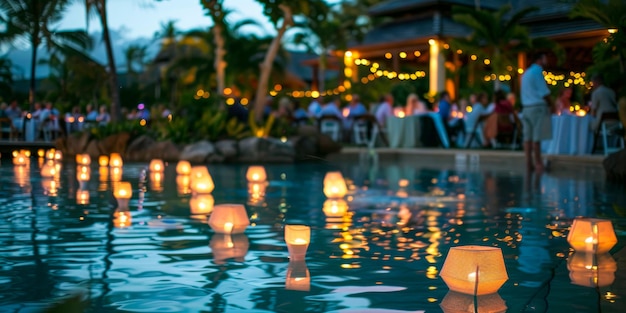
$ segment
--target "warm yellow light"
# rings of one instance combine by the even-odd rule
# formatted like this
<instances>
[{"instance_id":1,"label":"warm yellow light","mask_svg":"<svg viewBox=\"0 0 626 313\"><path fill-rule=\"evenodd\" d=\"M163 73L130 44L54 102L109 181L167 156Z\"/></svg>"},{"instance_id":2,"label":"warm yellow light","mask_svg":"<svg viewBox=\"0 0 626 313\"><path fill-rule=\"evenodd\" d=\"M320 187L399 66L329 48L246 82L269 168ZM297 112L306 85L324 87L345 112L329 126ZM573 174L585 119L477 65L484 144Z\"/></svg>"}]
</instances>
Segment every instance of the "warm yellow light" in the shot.
<instances>
[{"instance_id":1,"label":"warm yellow light","mask_svg":"<svg viewBox=\"0 0 626 313\"><path fill-rule=\"evenodd\" d=\"M414 50L414 56L416 57L420 57L421 56L421 52L416 50L415 52Z\"/></svg>"},{"instance_id":2,"label":"warm yellow light","mask_svg":"<svg viewBox=\"0 0 626 313\"><path fill-rule=\"evenodd\" d=\"M491 61L488 59L484 59L483 61L485 65L489 65Z\"/></svg>"},{"instance_id":3,"label":"warm yellow light","mask_svg":"<svg viewBox=\"0 0 626 313\"><path fill-rule=\"evenodd\" d=\"M197 97L202 97L204 93L204 90L200 89L196 92Z\"/></svg>"},{"instance_id":4,"label":"warm yellow light","mask_svg":"<svg viewBox=\"0 0 626 313\"><path fill-rule=\"evenodd\" d=\"M474 61L477 60L477 55L472 55L471 54L470 59Z\"/></svg>"},{"instance_id":5,"label":"warm yellow light","mask_svg":"<svg viewBox=\"0 0 626 313\"><path fill-rule=\"evenodd\" d=\"M345 57L350 58L354 55L353 54L352 51L346 51L344 55Z\"/></svg>"},{"instance_id":6,"label":"warm yellow light","mask_svg":"<svg viewBox=\"0 0 626 313\"><path fill-rule=\"evenodd\" d=\"M460 293L453 291L449 291L442 300L440 304L443 313L459 313L490 312L494 313L499 312L506 312L507 310L506 302L501 297L498 293L494 293L486 295L478 296L475 299L474 296Z\"/></svg>"},{"instance_id":7,"label":"warm yellow light","mask_svg":"<svg viewBox=\"0 0 626 313\"><path fill-rule=\"evenodd\" d=\"M163 172L161 171L151 171L149 175L150 188L152 191L159 192L163 191L163 187L162 183L163 179Z\"/></svg>"},{"instance_id":8,"label":"warm yellow light","mask_svg":"<svg viewBox=\"0 0 626 313\"><path fill-rule=\"evenodd\" d=\"M38 149L37 152L38 157L41 158L45 157L45 150L43 149Z\"/></svg>"},{"instance_id":9,"label":"warm yellow light","mask_svg":"<svg viewBox=\"0 0 626 313\"><path fill-rule=\"evenodd\" d=\"M158 159L152 159L149 165L150 172L163 172L164 170L164 164L162 160Z\"/></svg>"},{"instance_id":10,"label":"warm yellow light","mask_svg":"<svg viewBox=\"0 0 626 313\"><path fill-rule=\"evenodd\" d=\"M291 260L302 260L305 258L307 249L310 241L310 227L305 225L285 225L285 239Z\"/></svg>"},{"instance_id":11,"label":"warm yellow light","mask_svg":"<svg viewBox=\"0 0 626 313\"><path fill-rule=\"evenodd\" d=\"M500 248L469 245L471 246L460 246L451 248L444 262L440 275L449 288L454 291L466 294L475 295L482 295L494 293L501 287L508 278L501 250Z\"/></svg>"},{"instance_id":12,"label":"warm yellow light","mask_svg":"<svg viewBox=\"0 0 626 313\"><path fill-rule=\"evenodd\" d=\"M226 100L226 104L229 105L234 105L235 103L235 99L233 98L227 98Z\"/></svg>"},{"instance_id":13,"label":"warm yellow light","mask_svg":"<svg viewBox=\"0 0 626 313\"><path fill-rule=\"evenodd\" d=\"M139 122L140 126L146 126L147 124L147 123L146 119L141 119Z\"/></svg>"},{"instance_id":14,"label":"warm yellow light","mask_svg":"<svg viewBox=\"0 0 626 313\"><path fill-rule=\"evenodd\" d=\"M217 233L212 235L209 245L213 255L213 262L216 264L223 264L228 259L233 259L238 262L244 262L244 258L248 251L249 247L249 242L247 236L244 234L232 234L234 235Z\"/></svg>"},{"instance_id":15,"label":"warm yellow light","mask_svg":"<svg viewBox=\"0 0 626 313\"><path fill-rule=\"evenodd\" d=\"M61 161L63 157L63 155L61 151L57 150L55 152L54 159L58 161Z\"/></svg>"},{"instance_id":16,"label":"warm yellow light","mask_svg":"<svg viewBox=\"0 0 626 313\"><path fill-rule=\"evenodd\" d=\"M581 252L577 251L570 255L567 261L567 267L570 273L570 279L573 284L594 288L608 286L614 282L617 269L617 263L613 257L608 253L597 254L593 253Z\"/></svg>"},{"instance_id":17,"label":"warm yellow light","mask_svg":"<svg viewBox=\"0 0 626 313\"><path fill-rule=\"evenodd\" d=\"M323 205L323 212L327 218L332 218L341 217L345 216L348 210L348 205L346 201L342 199L326 199Z\"/></svg>"},{"instance_id":18,"label":"warm yellow light","mask_svg":"<svg viewBox=\"0 0 626 313\"><path fill-rule=\"evenodd\" d=\"M250 166L247 171L246 176L248 182L265 182L267 179L265 168L262 166Z\"/></svg>"},{"instance_id":19,"label":"warm yellow light","mask_svg":"<svg viewBox=\"0 0 626 313\"><path fill-rule=\"evenodd\" d=\"M617 238L613 228L612 222L608 220L592 218L576 218L574 220L567 238L567 240L572 247L578 252L597 253L607 253L617 242Z\"/></svg>"},{"instance_id":20,"label":"warm yellow light","mask_svg":"<svg viewBox=\"0 0 626 313\"><path fill-rule=\"evenodd\" d=\"M191 188L194 194L209 194L213 191L214 187L214 183L211 176L209 175L210 176L205 176L197 178L192 178L191 184Z\"/></svg>"},{"instance_id":21,"label":"warm yellow light","mask_svg":"<svg viewBox=\"0 0 626 313\"><path fill-rule=\"evenodd\" d=\"M239 204L220 204L214 206L213 210L208 223L211 228L217 233L234 234L243 233L250 223L245 207Z\"/></svg>"},{"instance_id":22,"label":"warm yellow light","mask_svg":"<svg viewBox=\"0 0 626 313\"><path fill-rule=\"evenodd\" d=\"M121 155L118 153L111 153L109 157L109 166L112 167L122 167L123 165L123 161Z\"/></svg>"},{"instance_id":23,"label":"warm yellow light","mask_svg":"<svg viewBox=\"0 0 626 313\"><path fill-rule=\"evenodd\" d=\"M119 182L115 184L113 194L114 192L114 197L119 200L120 199L130 199L132 196L132 187L130 182Z\"/></svg>"},{"instance_id":24,"label":"warm yellow light","mask_svg":"<svg viewBox=\"0 0 626 313\"><path fill-rule=\"evenodd\" d=\"M76 157L76 163L80 165L90 165L91 161L91 159L89 155L87 154L77 154Z\"/></svg>"},{"instance_id":25,"label":"warm yellow light","mask_svg":"<svg viewBox=\"0 0 626 313\"><path fill-rule=\"evenodd\" d=\"M176 180L177 190L180 195L185 195L191 193L190 183L191 181L190 176L186 175L177 175Z\"/></svg>"},{"instance_id":26,"label":"warm yellow light","mask_svg":"<svg viewBox=\"0 0 626 313\"><path fill-rule=\"evenodd\" d=\"M48 161L42 166L41 171L41 176L47 178L53 177L58 174L58 172L55 165L52 161Z\"/></svg>"},{"instance_id":27,"label":"warm yellow light","mask_svg":"<svg viewBox=\"0 0 626 313\"><path fill-rule=\"evenodd\" d=\"M13 164L17 166L20 166L25 165L28 163L28 159L25 155L21 153L17 153L13 158Z\"/></svg>"},{"instance_id":28,"label":"warm yellow light","mask_svg":"<svg viewBox=\"0 0 626 313\"><path fill-rule=\"evenodd\" d=\"M608 31L610 34L614 34L618 32L618 29L616 28L609 28Z\"/></svg>"},{"instance_id":29,"label":"warm yellow light","mask_svg":"<svg viewBox=\"0 0 626 313\"><path fill-rule=\"evenodd\" d=\"M54 160L55 156L55 151L57 151L53 148L48 150L47 149L46 155L46 159L53 160Z\"/></svg>"},{"instance_id":30,"label":"warm yellow light","mask_svg":"<svg viewBox=\"0 0 626 313\"><path fill-rule=\"evenodd\" d=\"M224 88L223 93L225 95L230 95L232 93L232 89L228 87L226 88Z\"/></svg>"},{"instance_id":31,"label":"warm yellow light","mask_svg":"<svg viewBox=\"0 0 626 313\"><path fill-rule=\"evenodd\" d=\"M289 290L302 291L310 291L310 283L311 277L307 266L304 261L294 261L289 261L286 277L285 285L285 289Z\"/></svg>"},{"instance_id":32,"label":"warm yellow light","mask_svg":"<svg viewBox=\"0 0 626 313\"><path fill-rule=\"evenodd\" d=\"M400 52L399 55L399 57L403 59L407 57L407 53L405 52Z\"/></svg>"},{"instance_id":33,"label":"warm yellow light","mask_svg":"<svg viewBox=\"0 0 626 313\"><path fill-rule=\"evenodd\" d=\"M318 91L315 90L311 92L311 97L314 98L318 98L320 95L319 91Z\"/></svg>"},{"instance_id":34,"label":"warm yellow light","mask_svg":"<svg viewBox=\"0 0 626 313\"><path fill-rule=\"evenodd\" d=\"M78 189L76 193L76 203L80 205L88 205L90 201L90 197L89 190Z\"/></svg>"},{"instance_id":35,"label":"warm yellow light","mask_svg":"<svg viewBox=\"0 0 626 313\"><path fill-rule=\"evenodd\" d=\"M101 167L105 167L109 165L109 157L106 155L100 155L98 159L98 162Z\"/></svg>"},{"instance_id":36,"label":"warm yellow light","mask_svg":"<svg viewBox=\"0 0 626 313\"><path fill-rule=\"evenodd\" d=\"M80 168L77 172L76 176L78 181L81 182L86 182L90 180L90 171L81 171Z\"/></svg>"},{"instance_id":37,"label":"warm yellow light","mask_svg":"<svg viewBox=\"0 0 626 313\"><path fill-rule=\"evenodd\" d=\"M121 181L122 177L123 171L121 167L115 167L111 168L110 176L110 180L113 182L116 182Z\"/></svg>"},{"instance_id":38,"label":"warm yellow light","mask_svg":"<svg viewBox=\"0 0 626 313\"><path fill-rule=\"evenodd\" d=\"M123 228L128 227L131 225L132 221L132 216L129 210L116 210L114 213L113 223L115 228Z\"/></svg>"},{"instance_id":39,"label":"warm yellow light","mask_svg":"<svg viewBox=\"0 0 626 313\"><path fill-rule=\"evenodd\" d=\"M191 172L191 166L189 161L184 160L180 160L177 164L176 169L176 173L179 175L189 175Z\"/></svg>"},{"instance_id":40,"label":"warm yellow light","mask_svg":"<svg viewBox=\"0 0 626 313\"><path fill-rule=\"evenodd\" d=\"M341 172L336 171L334 172L329 172L325 175L323 191L327 198L342 198L346 195L347 191L347 187L345 181Z\"/></svg>"},{"instance_id":41,"label":"warm yellow light","mask_svg":"<svg viewBox=\"0 0 626 313\"><path fill-rule=\"evenodd\" d=\"M390 52L386 52L388 53L384 53L386 54L384 55L386 59L391 59L392 58L392 54Z\"/></svg>"},{"instance_id":42,"label":"warm yellow light","mask_svg":"<svg viewBox=\"0 0 626 313\"><path fill-rule=\"evenodd\" d=\"M429 46L430 44L431 46L436 44L436 40L434 39L429 39L428 42Z\"/></svg>"}]
</instances>

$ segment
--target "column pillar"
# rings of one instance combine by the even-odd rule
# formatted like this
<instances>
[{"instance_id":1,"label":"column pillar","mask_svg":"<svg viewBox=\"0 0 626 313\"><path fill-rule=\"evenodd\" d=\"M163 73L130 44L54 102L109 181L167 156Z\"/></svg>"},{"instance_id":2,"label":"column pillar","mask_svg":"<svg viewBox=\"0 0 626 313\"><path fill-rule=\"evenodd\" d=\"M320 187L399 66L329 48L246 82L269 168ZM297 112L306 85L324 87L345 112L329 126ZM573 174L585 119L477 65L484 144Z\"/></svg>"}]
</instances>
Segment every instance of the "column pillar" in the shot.
<instances>
[{"instance_id":1,"label":"column pillar","mask_svg":"<svg viewBox=\"0 0 626 313\"><path fill-rule=\"evenodd\" d=\"M429 50L430 54L429 59L429 95L434 97L440 92L444 90L445 86L445 73L444 58L441 52L441 42L437 39L429 39Z\"/></svg>"}]
</instances>

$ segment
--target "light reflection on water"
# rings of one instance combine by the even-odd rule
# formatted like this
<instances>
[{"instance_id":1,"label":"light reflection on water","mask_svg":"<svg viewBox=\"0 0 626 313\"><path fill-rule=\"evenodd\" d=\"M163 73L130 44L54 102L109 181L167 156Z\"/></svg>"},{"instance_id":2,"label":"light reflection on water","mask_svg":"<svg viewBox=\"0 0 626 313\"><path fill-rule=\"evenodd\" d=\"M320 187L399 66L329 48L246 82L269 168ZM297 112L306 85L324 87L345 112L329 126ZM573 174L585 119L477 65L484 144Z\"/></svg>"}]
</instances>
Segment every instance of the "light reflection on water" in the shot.
<instances>
[{"instance_id":1,"label":"light reflection on water","mask_svg":"<svg viewBox=\"0 0 626 313\"><path fill-rule=\"evenodd\" d=\"M93 164L89 181L78 183L75 163L64 163L59 176L43 179L39 170L41 163L33 158L29 167L15 167L4 162L0 174L0 311L24 312L45 307L54 301L80 291L89 299L89 311L170 312L276 312L368 312L390 312L439 311L451 303L464 303L464 298L449 292L438 274L450 246L476 244L502 247L510 278L498 293L510 311L545 311L558 305L559 311L595 311L598 305L596 290L571 284L566 265L569 250L565 237L572 218L579 215L613 218L620 241L613 254L624 246L625 221L619 204L626 203L623 187L610 185L597 176L570 177L559 174L526 175L513 169L444 168L398 162L366 167L356 163L277 165L266 166L269 183L263 191L250 196L251 187L245 180L246 165L209 165L216 186L211 200L215 203L246 203L251 225L244 234L228 236L212 233L201 210L191 212L192 197L175 174L175 164L170 164L162 176L146 172L147 164L126 164L122 171L101 169ZM325 216L322 183L326 171L339 170L352 182L353 193L348 199L349 211L344 215ZM284 224L311 224L311 241L305 263L290 263L283 237ZM113 211L112 186L119 180L130 181L134 188L128 211ZM609 310L623 306L624 287L618 284L599 288L603 299L600 304ZM89 190L88 205L82 197L77 198L78 190ZM486 302L501 304L500 298ZM621 267L616 275L624 275Z\"/></svg>"}]
</instances>

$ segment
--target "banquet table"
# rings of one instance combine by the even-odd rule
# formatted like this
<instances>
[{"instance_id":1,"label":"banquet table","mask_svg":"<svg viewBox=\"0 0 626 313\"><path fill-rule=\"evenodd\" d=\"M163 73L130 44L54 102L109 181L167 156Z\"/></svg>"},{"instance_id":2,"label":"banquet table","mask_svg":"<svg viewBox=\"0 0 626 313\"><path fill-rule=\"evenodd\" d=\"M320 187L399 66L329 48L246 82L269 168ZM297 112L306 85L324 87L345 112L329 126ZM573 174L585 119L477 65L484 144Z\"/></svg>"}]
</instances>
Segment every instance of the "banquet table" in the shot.
<instances>
[{"instance_id":1,"label":"banquet table","mask_svg":"<svg viewBox=\"0 0 626 313\"><path fill-rule=\"evenodd\" d=\"M446 131L441 118L437 113L432 112L422 114L407 116L402 118L393 116L387 118L386 128L390 148L406 148L419 147L424 146L421 139L423 134L422 135L423 120L427 118L432 120L434 126L434 130L438 136L443 147L445 148L449 148L449 143ZM434 137L435 133L432 134Z\"/></svg>"},{"instance_id":2,"label":"banquet table","mask_svg":"<svg viewBox=\"0 0 626 313\"><path fill-rule=\"evenodd\" d=\"M551 119L552 123L552 139L542 141L542 153L547 154L554 155L558 154L563 155L579 155L590 154L592 150L593 140L593 133L590 129L590 124L592 123L593 117L587 115L582 117L569 114L563 114L561 115L552 115Z\"/></svg>"}]
</instances>

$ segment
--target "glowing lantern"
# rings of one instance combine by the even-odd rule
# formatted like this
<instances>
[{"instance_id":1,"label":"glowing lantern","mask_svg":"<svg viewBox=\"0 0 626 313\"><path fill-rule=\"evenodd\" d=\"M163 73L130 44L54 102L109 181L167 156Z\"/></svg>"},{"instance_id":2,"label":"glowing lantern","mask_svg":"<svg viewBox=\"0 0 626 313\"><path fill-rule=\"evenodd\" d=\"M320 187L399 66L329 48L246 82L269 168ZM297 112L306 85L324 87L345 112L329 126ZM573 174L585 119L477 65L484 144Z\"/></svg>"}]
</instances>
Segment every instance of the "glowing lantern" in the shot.
<instances>
[{"instance_id":1,"label":"glowing lantern","mask_svg":"<svg viewBox=\"0 0 626 313\"><path fill-rule=\"evenodd\" d=\"M42 166L41 171L41 176L44 177L48 178L53 177L58 173L57 169L55 165L52 161L48 161Z\"/></svg>"},{"instance_id":2,"label":"glowing lantern","mask_svg":"<svg viewBox=\"0 0 626 313\"><path fill-rule=\"evenodd\" d=\"M478 296L475 299L474 296L460 293L453 291L449 291L442 300L440 306L444 313L470 313L481 312L500 313L504 313L508 310L505 302L498 293L494 293L486 295Z\"/></svg>"},{"instance_id":3,"label":"glowing lantern","mask_svg":"<svg viewBox=\"0 0 626 313\"><path fill-rule=\"evenodd\" d=\"M164 170L164 164L162 160L158 159L152 159L149 165L150 172L163 172Z\"/></svg>"},{"instance_id":4,"label":"glowing lantern","mask_svg":"<svg viewBox=\"0 0 626 313\"><path fill-rule=\"evenodd\" d=\"M55 158L55 149L49 149L48 151L47 149L46 155L46 159L50 160L54 160Z\"/></svg>"},{"instance_id":5,"label":"glowing lantern","mask_svg":"<svg viewBox=\"0 0 626 313\"><path fill-rule=\"evenodd\" d=\"M323 211L327 218L328 217L342 217L347 214L348 209L348 205L346 201L342 199L328 199L324 202L323 207Z\"/></svg>"},{"instance_id":6,"label":"glowing lantern","mask_svg":"<svg viewBox=\"0 0 626 313\"><path fill-rule=\"evenodd\" d=\"M100 155L98 159L98 162L101 167L105 167L109 165L109 156L105 155Z\"/></svg>"},{"instance_id":7,"label":"glowing lantern","mask_svg":"<svg viewBox=\"0 0 626 313\"><path fill-rule=\"evenodd\" d=\"M191 167L190 162L185 160L182 160L178 162L176 168L176 173L179 175L189 175L191 172Z\"/></svg>"},{"instance_id":8,"label":"glowing lantern","mask_svg":"<svg viewBox=\"0 0 626 313\"><path fill-rule=\"evenodd\" d=\"M190 204L190 211L191 215L200 215L204 216L208 215L212 212L214 205L214 197L211 195L195 195L191 197L189 204Z\"/></svg>"},{"instance_id":9,"label":"glowing lantern","mask_svg":"<svg viewBox=\"0 0 626 313\"><path fill-rule=\"evenodd\" d=\"M500 248L470 245L468 246L460 246L451 248L446 258L440 275L449 288L454 291L466 294L475 295L482 295L494 293L501 287L508 278L501 250Z\"/></svg>"},{"instance_id":10,"label":"glowing lantern","mask_svg":"<svg viewBox=\"0 0 626 313\"><path fill-rule=\"evenodd\" d=\"M212 251L214 263L218 264L222 264L229 259L233 259L239 262L243 262L249 248L249 242L247 236L244 234L223 234L215 233L211 238L209 245Z\"/></svg>"},{"instance_id":11,"label":"glowing lantern","mask_svg":"<svg viewBox=\"0 0 626 313\"><path fill-rule=\"evenodd\" d=\"M63 157L62 152L58 150L56 150L54 156L54 160L59 161L61 161Z\"/></svg>"},{"instance_id":12,"label":"glowing lantern","mask_svg":"<svg viewBox=\"0 0 626 313\"><path fill-rule=\"evenodd\" d=\"M210 176L208 169L204 166L195 166L191 168L191 172L190 174L192 178L192 181L194 178L198 178L206 176Z\"/></svg>"},{"instance_id":13,"label":"glowing lantern","mask_svg":"<svg viewBox=\"0 0 626 313\"><path fill-rule=\"evenodd\" d=\"M567 267L570 272L570 279L573 284L589 287L602 287L610 285L614 282L617 269L617 263L609 253L598 254L585 252L575 252L569 256L567 263Z\"/></svg>"},{"instance_id":14,"label":"glowing lantern","mask_svg":"<svg viewBox=\"0 0 626 313\"><path fill-rule=\"evenodd\" d=\"M125 210L129 209L128 208L128 204L129 200L132 196L132 187L130 183L131 182L119 182L114 185L113 191L114 195L114 196L117 200L118 204L118 209Z\"/></svg>"},{"instance_id":15,"label":"glowing lantern","mask_svg":"<svg viewBox=\"0 0 626 313\"><path fill-rule=\"evenodd\" d=\"M214 184L212 179L210 175L205 176L197 177L192 176L191 181L191 187L192 191L196 194L208 194L212 192L214 188Z\"/></svg>"},{"instance_id":16,"label":"glowing lantern","mask_svg":"<svg viewBox=\"0 0 626 313\"><path fill-rule=\"evenodd\" d=\"M38 149L37 152L38 157L40 158L44 158L45 156L45 150L43 149Z\"/></svg>"},{"instance_id":17,"label":"glowing lantern","mask_svg":"<svg viewBox=\"0 0 626 313\"><path fill-rule=\"evenodd\" d=\"M347 187L345 181L341 172L329 172L325 175L324 182L324 187L323 191L327 198L342 198L346 195L347 191Z\"/></svg>"},{"instance_id":18,"label":"glowing lantern","mask_svg":"<svg viewBox=\"0 0 626 313\"><path fill-rule=\"evenodd\" d=\"M307 249L310 242L310 227L305 225L285 225L285 240L289 253L290 259L295 260L302 260L305 258Z\"/></svg>"},{"instance_id":19,"label":"glowing lantern","mask_svg":"<svg viewBox=\"0 0 626 313\"><path fill-rule=\"evenodd\" d=\"M26 158L30 158L31 154L31 151L30 150L22 149L21 148L20 153L23 154Z\"/></svg>"},{"instance_id":20,"label":"glowing lantern","mask_svg":"<svg viewBox=\"0 0 626 313\"><path fill-rule=\"evenodd\" d=\"M115 167L110 170L110 180L113 182L118 182L122 180L122 177L123 171L121 167Z\"/></svg>"},{"instance_id":21,"label":"glowing lantern","mask_svg":"<svg viewBox=\"0 0 626 313\"><path fill-rule=\"evenodd\" d=\"M123 165L123 161L121 155L118 153L111 153L109 157L109 166L112 167L122 167Z\"/></svg>"},{"instance_id":22,"label":"glowing lantern","mask_svg":"<svg viewBox=\"0 0 626 313\"><path fill-rule=\"evenodd\" d=\"M262 166L250 166L247 171L246 176L248 182L252 182L257 183L265 182L267 178L265 168Z\"/></svg>"},{"instance_id":23,"label":"glowing lantern","mask_svg":"<svg viewBox=\"0 0 626 313\"><path fill-rule=\"evenodd\" d=\"M116 228L125 228L130 226L132 222L132 216L129 210L119 210L119 209L114 212L113 219L113 223Z\"/></svg>"},{"instance_id":24,"label":"glowing lantern","mask_svg":"<svg viewBox=\"0 0 626 313\"><path fill-rule=\"evenodd\" d=\"M91 159L89 155L87 154L77 154L76 157L76 163L79 165L90 165L91 163Z\"/></svg>"},{"instance_id":25,"label":"glowing lantern","mask_svg":"<svg viewBox=\"0 0 626 313\"><path fill-rule=\"evenodd\" d=\"M22 166L27 164L28 159L24 154L20 153L15 153L14 157L13 158L13 164L18 166Z\"/></svg>"},{"instance_id":26,"label":"glowing lantern","mask_svg":"<svg viewBox=\"0 0 626 313\"><path fill-rule=\"evenodd\" d=\"M310 283L311 279L309 271L307 266L304 261L290 261L288 267L286 277L285 287L287 290L306 291L310 291Z\"/></svg>"},{"instance_id":27,"label":"glowing lantern","mask_svg":"<svg viewBox=\"0 0 626 313\"><path fill-rule=\"evenodd\" d=\"M79 189L78 189L76 193L76 203L80 205L88 205L90 201L90 197L89 190Z\"/></svg>"},{"instance_id":28,"label":"glowing lantern","mask_svg":"<svg viewBox=\"0 0 626 313\"><path fill-rule=\"evenodd\" d=\"M217 233L232 234L243 233L250 223L245 207L239 204L220 204L214 206L213 210L208 223L211 228Z\"/></svg>"},{"instance_id":29,"label":"glowing lantern","mask_svg":"<svg viewBox=\"0 0 626 313\"><path fill-rule=\"evenodd\" d=\"M79 169L77 172L76 176L78 181L81 182L86 182L90 180L90 171L83 171Z\"/></svg>"},{"instance_id":30,"label":"glowing lantern","mask_svg":"<svg viewBox=\"0 0 626 313\"><path fill-rule=\"evenodd\" d=\"M574 220L567 238L567 240L572 247L578 252L599 253L603 253L607 252L618 242L613 227L612 222L609 220L590 218L576 218Z\"/></svg>"}]
</instances>

